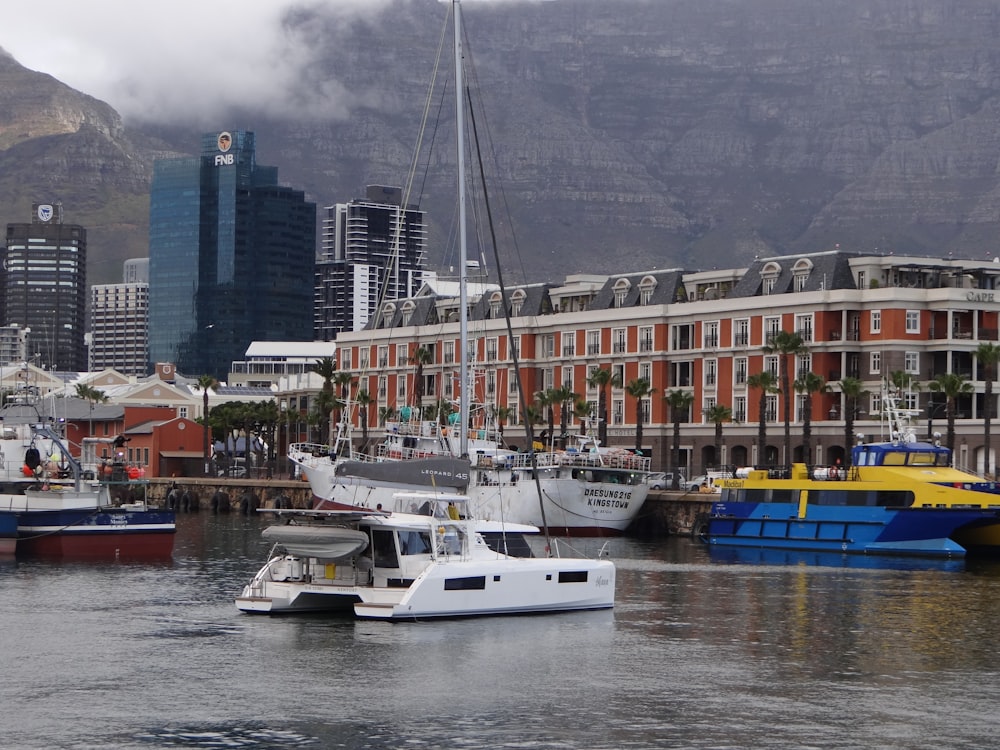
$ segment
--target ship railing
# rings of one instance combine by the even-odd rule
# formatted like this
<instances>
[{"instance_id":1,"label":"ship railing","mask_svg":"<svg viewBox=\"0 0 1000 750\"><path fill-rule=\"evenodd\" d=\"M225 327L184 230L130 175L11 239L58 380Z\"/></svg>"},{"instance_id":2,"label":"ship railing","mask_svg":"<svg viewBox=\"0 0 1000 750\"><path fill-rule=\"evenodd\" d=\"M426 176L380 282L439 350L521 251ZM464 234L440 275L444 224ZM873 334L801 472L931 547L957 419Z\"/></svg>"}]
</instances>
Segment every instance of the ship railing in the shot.
<instances>
[{"instance_id":1,"label":"ship railing","mask_svg":"<svg viewBox=\"0 0 1000 750\"><path fill-rule=\"evenodd\" d=\"M293 443L288 446L287 453L290 457L294 454L301 456L311 456L315 458L324 457L329 457L333 450L331 445L306 442L300 443Z\"/></svg>"},{"instance_id":2,"label":"ship railing","mask_svg":"<svg viewBox=\"0 0 1000 750\"><path fill-rule=\"evenodd\" d=\"M385 426L386 433L408 436L435 437L438 435L440 426L436 421L430 420L409 420L411 421L387 422Z\"/></svg>"},{"instance_id":3,"label":"ship railing","mask_svg":"<svg viewBox=\"0 0 1000 750\"><path fill-rule=\"evenodd\" d=\"M415 447L406 447L397 443L383 444L378 445L376 449L376 460L405 460L431 457L441 455L450 455L437 451L430 451L425 448Z\"/></svg>"}]
</instances>

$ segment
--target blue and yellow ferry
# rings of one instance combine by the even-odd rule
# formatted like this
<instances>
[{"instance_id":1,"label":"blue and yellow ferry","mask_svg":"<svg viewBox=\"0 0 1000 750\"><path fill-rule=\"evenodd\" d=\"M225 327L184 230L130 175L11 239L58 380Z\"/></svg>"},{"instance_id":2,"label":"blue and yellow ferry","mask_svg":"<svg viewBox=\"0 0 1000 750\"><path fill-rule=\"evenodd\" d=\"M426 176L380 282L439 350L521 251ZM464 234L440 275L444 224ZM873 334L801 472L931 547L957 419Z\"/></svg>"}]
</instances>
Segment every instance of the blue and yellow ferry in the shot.
<instances>
[{"instance_id":1,"label":"blue and yellow ferry","mask_svg":"<svg viewBox=\"0 0 1000 750\"><path fill-rule=\"evenodd\" d=\"M1000 485L953 467L951 451L938 443L918 442L903 416L895 412L892 398L885 400L895 428L890 441L854 445L850 467L808 467L802 463L779 469L738 468L733 478L715 480L722 493L706 518L700 520L699 534L708 544L717 545L855 553L960 557L970 553L1000 554Z\"/></svg>"}]
</instances>

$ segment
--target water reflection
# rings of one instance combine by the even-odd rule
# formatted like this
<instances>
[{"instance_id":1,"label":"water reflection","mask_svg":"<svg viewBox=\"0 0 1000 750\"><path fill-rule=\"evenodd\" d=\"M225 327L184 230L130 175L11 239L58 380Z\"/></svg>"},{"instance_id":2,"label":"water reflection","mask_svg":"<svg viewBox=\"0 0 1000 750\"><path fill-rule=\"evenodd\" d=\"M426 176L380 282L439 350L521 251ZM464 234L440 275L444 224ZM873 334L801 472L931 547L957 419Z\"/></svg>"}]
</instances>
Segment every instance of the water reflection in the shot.
<instances>
[{"instance_id":1,"label":"water reflection","mask_svg":"<svg viewBox=\"0 0 1000 750\"><path fill-rule=\"evenodd\" d=\"M425 747L638 748L687 747L984 748L999 729L995 625L1000 615L1000 568L996 562L970 561L962 565L865 567L791 559L722 559L692 539L611 541L619 581L614 611L416 623L363 622L340 616L253 617L236 612L232 599L269 552L260 534L265 518L202 513L180 516L174 562L167 565L17 563L0 567L0 627L7 636L0 658L7 729L21 747ZM583 548L604 542L572 540Z\"/></svg>"}]
</instances>

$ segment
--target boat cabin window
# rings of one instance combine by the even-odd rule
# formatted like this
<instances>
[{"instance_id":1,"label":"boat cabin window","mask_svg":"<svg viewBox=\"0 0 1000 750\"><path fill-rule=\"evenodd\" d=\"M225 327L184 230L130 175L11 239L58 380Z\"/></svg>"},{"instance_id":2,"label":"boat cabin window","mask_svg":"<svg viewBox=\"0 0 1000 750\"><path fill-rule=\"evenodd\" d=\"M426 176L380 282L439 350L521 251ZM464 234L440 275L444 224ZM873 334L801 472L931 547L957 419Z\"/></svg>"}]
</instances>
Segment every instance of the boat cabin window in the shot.
<instances>
[{"instance_id":1,"label":"boat cabin window","mask_svg":"<svg viewBox=\"0 0 1000 750\"><path fill-rule=\"evenodd\" d=\"M401 556L412 555L429 554L431 550L431 546L430 535L426 532L411 530L411 531L399 531L399 548Z\"/></svg>"},{"instance_id":2,"label":"boat cabin window","mask_svg":"<svg viewBox=\"0 0 1000 750\"><path fill-rule=\"evenodd\" d=\"M396 549L395 538L395 532L391 530L374 528L371 532L372 538L372 545L375 567L384 568L399 568L399 563Z\"/></svg>"},{"instance_id":3,"label":"boat cabin window","mask_svg":"<svg viewBox=\"0 0 1000 750\"><path fill-rule=\"evenodd\" d=\"M462 550L462 535L458 527L451 525L443 525L438 528L438 549L441 554L456 555L461 554Z\"/></svg>"}]
</instances>

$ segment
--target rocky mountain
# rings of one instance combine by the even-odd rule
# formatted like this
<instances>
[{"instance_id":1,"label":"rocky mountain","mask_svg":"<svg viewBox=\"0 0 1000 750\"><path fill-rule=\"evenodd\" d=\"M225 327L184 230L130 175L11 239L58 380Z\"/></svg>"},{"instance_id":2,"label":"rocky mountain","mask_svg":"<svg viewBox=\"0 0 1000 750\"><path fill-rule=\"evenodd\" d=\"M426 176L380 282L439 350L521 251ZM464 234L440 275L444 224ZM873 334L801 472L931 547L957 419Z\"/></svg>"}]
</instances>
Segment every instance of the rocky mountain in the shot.
<instances>
[{"instance_id":1,"label":"rocky mountain","mask_svg":"<svg viewBox=\"0 0 1000 750\"><path fill-rule=\"evenodd\" d=\"M759 256L841 248L973 257L999 255L1000 6L990 0L706 0L550 0L463 4L480 133L490 135L501 187L491 187L497 225L508 231L502 245L519 277L554 280L569 272L739 265ZM27 220L31 201L62 200L67 219L91 227L92 282L116 280L123 258L144 254L150 165L157 154L195 151L201 131L242 127L256 131L259 162L278 166L281 181L303 190L321 206L361 196L367 183L405 184L448 5L434 0L400 0L382 12L348 22L311 5L294 18L322 52L319 65L307 72L318 96L337 100L323 120L290 111L278 118L253 101L215 125L126 123L108 106L0 56L0 222ZM413 197L431 215L430 262L436 266L455 262L449 227L454 213L452 104L435 98L425 136L436 148L418 170Z\"/></svg>"}]
</instances>

